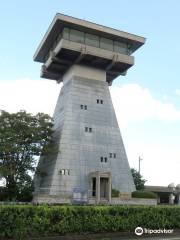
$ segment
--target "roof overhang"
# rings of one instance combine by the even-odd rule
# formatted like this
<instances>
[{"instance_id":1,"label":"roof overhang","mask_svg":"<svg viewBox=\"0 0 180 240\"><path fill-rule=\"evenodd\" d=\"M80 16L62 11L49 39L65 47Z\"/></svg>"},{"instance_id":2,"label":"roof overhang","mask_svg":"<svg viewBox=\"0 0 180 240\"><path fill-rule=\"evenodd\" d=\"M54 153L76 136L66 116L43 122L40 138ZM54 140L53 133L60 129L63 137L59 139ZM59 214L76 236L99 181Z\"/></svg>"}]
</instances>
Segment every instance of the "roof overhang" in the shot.
<instances>
[{"instance_id":1,"label":"roof overhang","mask_svg":"<svg viewBox=\"0 0 180 240\"><path fill-rule=\"evenodd\" d=\"M58 13L57 13L49 27L41 42L34 55L34 61L43 62L44 62L44 58L47 54L49 50L49 49L57 36L62 30L65 27L70 27L77 30L82 31L93 34L96 34L100 36L114 40L119 40L123 42L131 44L133 52L143 45L145 42L145 38L132 34L107 27L87 21L79 19L69 16Z\"/></svg>"}]
</instances>

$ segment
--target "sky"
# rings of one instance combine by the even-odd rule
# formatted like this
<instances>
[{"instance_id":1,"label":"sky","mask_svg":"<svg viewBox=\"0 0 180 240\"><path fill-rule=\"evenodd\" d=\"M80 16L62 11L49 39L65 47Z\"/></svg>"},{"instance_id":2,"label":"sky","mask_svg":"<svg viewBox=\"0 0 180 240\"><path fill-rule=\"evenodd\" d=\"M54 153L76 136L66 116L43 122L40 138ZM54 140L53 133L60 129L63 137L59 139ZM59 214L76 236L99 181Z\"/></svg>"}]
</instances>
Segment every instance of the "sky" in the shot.
<instances>
[{"instance_id":1,"label":"sky","mask_svg":"<svg viewBox=\"0 0 180 240\"><path fill-rule=\"evenodd\" d=\"M146 180L148 185L167 185L172 182L176 184L180 183L180 94L180 19L180 0L153 0L149 1L141 0L113 0L109 1L101 0L84 1L80 0L33 0L29 1L17 0L7 0L0 3L0 108L13 113L22 109L32 113L44 112L52 115L61 86L53 81L40 79L40 70L41 64L33 62L33 55L54 16L58 12L104 25L124 31L145 37L146 44L134 53L135 65L130 69L125 77L119 77L115 79L110 90L118 121L120 127L129 161L131 167L138 169L138 161L139 155L142 159L141 164L141 173Z\"/></svg>"}]
</instances>

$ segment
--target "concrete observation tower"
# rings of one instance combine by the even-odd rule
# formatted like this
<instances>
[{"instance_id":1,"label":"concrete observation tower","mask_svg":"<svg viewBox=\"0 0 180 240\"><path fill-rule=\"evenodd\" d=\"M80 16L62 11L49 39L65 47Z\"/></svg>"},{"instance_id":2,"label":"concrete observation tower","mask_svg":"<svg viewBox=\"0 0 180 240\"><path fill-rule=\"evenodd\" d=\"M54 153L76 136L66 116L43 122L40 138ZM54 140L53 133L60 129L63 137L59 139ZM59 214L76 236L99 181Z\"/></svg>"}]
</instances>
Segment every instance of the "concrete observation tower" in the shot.
<instances>
[{"instance_id":1,"label":"concrete observation tower","mask_svg":"<svg viewBox=\"0 0 180 240\"><path fill-rule=\"evenodd\" d=\"M54 203L73 202L85 202L90 203L111 202L111 190L115 189L124 194L130 195L135 189L123 142L117 121L111 99L109 88L115 78L121 75L125 75L127 71L134 63L134 57L130 55L145 43L145 39L141 37L121 31L61 14L57 14L53 20L39 46L34 56L35 61L43 63L41 73L41 77L57 81L63 83L54 113L54 143L58 149L57 153L41 157L38 166L38 170L35 176L35 186L34 201L39 202L50 202Z\"/></svg>"}]
</instances>

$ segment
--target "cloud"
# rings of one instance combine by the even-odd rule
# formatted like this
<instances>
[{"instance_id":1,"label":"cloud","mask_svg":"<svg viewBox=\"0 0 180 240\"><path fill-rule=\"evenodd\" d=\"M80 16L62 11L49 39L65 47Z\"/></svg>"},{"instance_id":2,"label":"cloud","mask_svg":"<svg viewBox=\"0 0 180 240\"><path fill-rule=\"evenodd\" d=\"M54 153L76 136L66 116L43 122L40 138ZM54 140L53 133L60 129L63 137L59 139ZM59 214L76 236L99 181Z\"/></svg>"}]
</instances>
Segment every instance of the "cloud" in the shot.
<instances>
[{"instance_id":1,"label":"cloud","mask_svg":"<svg viewBox=\"0 0 180 240\"><path fill-rule=\"evenodd\" d=\"M133 167L138 168L138 157L140 153L143 159L142 166L142 175L148 180L148 184L152 184L156 185L161 184L166 185L171 182L175 181L176 183L180 183L179 174L180 165L179 161L180 151L178 145L172 137L168 137L166 141L161 141L161 135L158 143L150 142L148 138L150 130L144 127L143 129L145 137L142 139L136 136L136 131L133 132L133 130L139 122L142 126L147 120L152 120L159 123L163 122L167 123L169 128L176 132L173 126L174 123L180 121L180 112L173 104L155 99L149 90L137 84L127 84L120 87L110 87L111 94L117 117L121 129L125 136L125 144L130 164ZM0 108L10 112L15 112L24 109L30 113L44 112L52 115L54 110L58 95L62 86L53 81L36 79L21 79L19 80L0 81Z\"/></svg>"},{"instance_id":2,"label":"cloud","mask_svg":"<svg viewBox=\"0 0 180 240\"><path fill-rule=\"evenodd\" d=\"M154 98L148 89L143 88L137 84L127 84L120 87L112 87L111 90L112 100L116 111L117 117L121 125L125 127L129 124L134 123L143 122L148 119L152 119L157 120L164 122L173 122L180 121L180 110L176 109L174 105L170 103L165 103L161 101Z\"/></svg>"},{"instance_id":3,"label":"cloud","mask_svg":"<svg viewBox=\"0 0 180 240\"><path fill-rule=\"evenodd\" d=\"M179 157L180 159L180 150L178 146L173 146L169 144L165 144L160 141L157 145L157 143L149 142L147 144L147 139L139 139L133 142L129 140L130 136L129 135L125 146L131 167L138 169L138 160L139 154L143 160L142 160L141 164L141 172L143 176L147 181L147 185L163 185L167 186L170 182L174 182L179 185L180 181L179 173L180 165ZM147 131L147 137L148 139L148 129ZM170 139L171 143L174 139Z\"/></svg>"},{"instance_id":4,"label":"cloud","mask_svg":"<svg viewBox=\"0 0 180 240\"><path fill-rule=\"evenodd\" d=\"M21 80L16 80L0 81L0 109L2 109L11 112L16 112L20 110L25 110L32 113L43 112L47 113L51 115L53 114L53 112L57 99L58 95L60 91L61 85L57 84L53 81L48 80L44 80L20 79Z\"/></svg>"},{"instance_id":5,"label":"cloud","mask_svg":"<svg viewBox=\"0 0 180 240\"><path fill-rule=\"evenodd\" d=\"M174 95L180 96L180 89L175 89L174 93L176 94Z\"/></svg>"},{"instance_id":6,"label":"cloud","mask_svg":"<svg viewBox=\"0 0 180 240\"><path fill-rule=\"evenodd\" d=\"M124 137L125 145L129 161L131 167L138 169L138 160L139 154L143 158L141 172L144 178L148 180L147 184L152 185L167 185L171 182L180 183L180 180L178 171L180 167L179 158L180 160L180 150L177 141L179 137L179 132L180 128L174 123L180 122L180 111L172 103L164 102L164 99L161 101L153 97L153 96L149 90L144 88L137 84L127 84L120 87L111 87L111 93L112 99L118 121ZM136 128L140 124L144 133L142 138L140 133L136 132ZM165 134L167 130L172 133L173 134ZM157 133L158 126L162 126ZM150 129L146 128L151 125ZM148 121L147 126L145 123Z\"/></svg>"},{"instance_id":7,"label":"cloud","mask_svg":"<svg viewBox=\"0 0 180 240\"><path fill-rule=\"evenodd\" d=\"M158 100L154 98L148 89L143 88L137 84L127 84L120 87L111 87L111 94L113 103L116 113L118 119L122 127L127 126L132 123L143 122L148 119L152 119L159 120L165 122L171 122L180 121L180 111L176 109L174 105L170 103L165 103ZM10 112L15 112L24 109L33 113L40 112L38 111L48 113L52 115L54 110L58 95L60 91L62 84L56 84L55 81L40 79L37 80L27 79L0 81L0 109L6 110Z\"/></svg>"}]
</instances>

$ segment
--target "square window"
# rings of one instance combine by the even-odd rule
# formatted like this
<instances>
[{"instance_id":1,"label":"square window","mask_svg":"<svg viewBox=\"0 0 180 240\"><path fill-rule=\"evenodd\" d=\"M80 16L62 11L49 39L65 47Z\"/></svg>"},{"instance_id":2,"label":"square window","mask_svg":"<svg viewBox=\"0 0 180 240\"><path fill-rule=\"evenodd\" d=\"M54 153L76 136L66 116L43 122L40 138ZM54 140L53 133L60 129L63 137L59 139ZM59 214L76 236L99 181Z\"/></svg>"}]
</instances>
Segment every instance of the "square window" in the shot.
<instances>
[{"instance_id":1,"label":"square window","mask_svg":"<svg viewBox=\"0 0 180 240\"><path fill-rule=\"evenodd\" d=\"M109 157L112 158L112 153L111 154L110 152Z\"/></svg>"},{"instance_id":2,"label":"square window","mask_svg":"<svg viewBox=\"0 0 180 240\"><path fill-rule=\"evenodd\" d=\"M103 162L103 157L99 158L101 159L101 162Z\"/></svg>"},{"instance_id":3,"label":"square window","mask_svg":"<svg viewBox=\"0 0 180 240\"><path fill-rule=\"evenodd\" d=\"M92 132L92 128L89 128L89 132Z\"/></svg>"},{"instance_id":4,"label":"square window","mask_svg":"<svg viewBox=\"0 0 180 240\"><path fill-rule=\"evenodd\" d=\"M103 104L103 100L100 100L101 104Z\"/></svg>"},{"instance_id":5,"label":"square window","mask_svg":"<svg viewBox=\"0 0 180 240\"><path fill-rule=\"evenodd\" d=\"M65 169L61 169L59 172L60 175L65 175Z\"/></svg>"},{"instance_id":6,"label":"square window","mask_svg":"<svg viewBox=\"0 0 180 240\"><path fill-rule=\"evenodd\" d=\"M116 158L116 153L114 153L114 158Z\"/></svg>"},{"instance_id":7,"label":"square window","mask_svg":"<svg viewBox=\"0 0 180 240\"><path fill-rule=\"evenodd\" d=\"M97 99L97 104L99 104L99 99Z\"/></svg>"},{"instance_id":8,"label":"square window","mask_svg":"<svg viewBox=\"0 0 180 240\"><path fill-rule=\"evenodd\" d=\"M88 127L85 127L85 132L88 132Z\"/></svg>"},{"instance_id":9,"label":"square window","mask_svg":"<svg viewBox=\"0 0 180 240\"><path fill-rule=\"evenodd\" d=\"M107 162L107 157L106 158L105 156L104 161Z\"/></svg>"},{"instance_id":10,"label":"square window","mask_svg":"<svg viewBox=\"0 0 180 240\"><path fill-rule=\"evenodd\" d=\"M84 109L87 110L87 105L84 105Z\"/></svg>"},{"instance_id":11,"label":"square window","mask_svg":"<svg viewBox=\"0 0 180 240\"><path fill-rule=\"evenodd\" d=\"M83 109L83 105L80 105L81 109Z\"/></svg>"}]
</instances>

